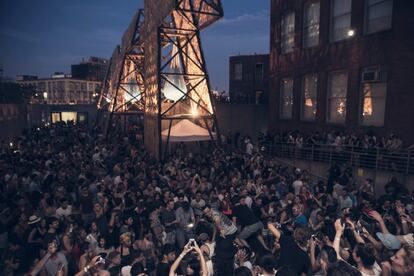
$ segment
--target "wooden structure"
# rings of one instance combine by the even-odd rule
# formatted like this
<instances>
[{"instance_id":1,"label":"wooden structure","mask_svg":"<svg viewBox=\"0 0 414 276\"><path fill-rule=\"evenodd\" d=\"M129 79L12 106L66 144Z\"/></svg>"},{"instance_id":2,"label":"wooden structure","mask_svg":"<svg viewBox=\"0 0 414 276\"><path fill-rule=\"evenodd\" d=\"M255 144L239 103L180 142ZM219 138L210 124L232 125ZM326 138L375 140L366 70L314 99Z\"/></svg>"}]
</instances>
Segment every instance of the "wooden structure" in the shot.
<instances>
[{"instance_id":1,"label":"wooden structure","mask_svg":"<svg viewBox=\"0 0 414 276\"><path fill-rule=\"evenodd\" d=\"M102 89L98 104L99 113L98 119L104 127L107 136L111 131L120 130L125 130L129 119L137 119L143 115L145 103L145 89L143 71L144 73L144 51L143 44L140 33L144 22L144 13L141 8L134 16L129 26L122 37L121 45L116 46L111 57L110 63Z\"/></svg>"},{"instance_id":2,"label":"wooden structure","mask_svg":"<svg viewBox=\"0 0 414 276\"><path fill-rule=\"evenodd\" d=\"M141 35L143 40L145 51L145 72L144 77L146 90L145 105L144 128L145 135L144 137L146 148L155 156L162 159L169 145L169 139L163 142L161 132L171 128L175 124L181 120L188 119L209 131L212 140L217 142L216 136L220 138L210 89L210 85L200 39L200 31L222 17L223 13L221 0L145 0L145 20ZM167 96L166 89L175 89L175 93L180 93L173 98Z\"/></svg>"}]
</instances>

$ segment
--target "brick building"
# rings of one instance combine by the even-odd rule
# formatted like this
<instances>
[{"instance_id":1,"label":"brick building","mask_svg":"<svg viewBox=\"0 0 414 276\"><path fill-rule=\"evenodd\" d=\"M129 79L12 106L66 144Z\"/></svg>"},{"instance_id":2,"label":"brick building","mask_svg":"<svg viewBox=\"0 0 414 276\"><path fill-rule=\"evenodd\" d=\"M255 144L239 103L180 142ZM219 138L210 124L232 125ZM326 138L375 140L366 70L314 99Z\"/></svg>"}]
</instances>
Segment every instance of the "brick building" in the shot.
<instances>
[{"instance_id":1,"label":"brick building","mask_svg":"<svg viewBox=\"0 0 414 276\"><path fill-rule=\"evenodd\" d=\"M267 103L268 99L269 80L268 82L269 55L240 55L230 57L229 70L230 74L229 83L229 91L230 101L235 102L255 104Z\"/></svg>"},{"instance_id":2,"label":"brick building","mask_svg":"<svg viewBox=\"0 0 414 276\"><path fill-rule=\"evenodd\" d=\"M78 64L71 65L71 73L73 78L80 79L98 81L103 81L105 77L109 63L107 59L96 57L90 57L87 61L83 61Z\"/></svg>"},{"instance_id":3,"label":"brick building","mask_svg":"<svg viewBox=\"0 0 414 276\"><path fill-rule=\"evenodd\" d=\"M312 131L347 130L359 133L373 130L380 135L396 134L402 138L406 145L414 143L414 71L411 67L414 63L414 1L388 0L271 0L270 63L269 128L276 130L300 130L304 132Z\"/></svg>"}]
</instances>

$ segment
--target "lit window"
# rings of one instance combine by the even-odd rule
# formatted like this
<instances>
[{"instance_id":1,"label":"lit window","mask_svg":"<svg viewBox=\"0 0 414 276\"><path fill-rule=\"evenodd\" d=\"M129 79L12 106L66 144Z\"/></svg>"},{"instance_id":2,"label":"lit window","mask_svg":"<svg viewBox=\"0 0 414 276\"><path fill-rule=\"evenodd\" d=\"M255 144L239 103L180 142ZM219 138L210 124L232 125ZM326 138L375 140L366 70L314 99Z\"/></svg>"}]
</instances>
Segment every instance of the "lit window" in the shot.
<instances>
[{"instance_id":1,"label":"lit window","mask_svg":"<svg viewBox=\"0 0 414 276\"><path fill-rule=\"evenodd\" d=\"M281 23L281 52L282 54L287 53L293 51L294 45L294 39L295 19L295 14L292 12L283 16Z\"/></svg>"},{"instance_id":2,"label":"lit window","mask_svg":"<svg viewBox=\"0 0 414 276\"><path fill-rule=\"evenodd\" d=\"M303 40L304 48L307 48L319 45L319 30L320 8L320 3L312 1L305 4L304 11L304 19Z\"/></svg>"},{"instance_id":3,"label":"lit window","mask_svg":"<svg viewBox=\"0 0 414 276\"><path fill-rule=\"evenodd\" d=\"M365 30L367 34L372 33L384 30L391 29L392 19L393 0L368 0L366 10L366 21Z\"/></svg>"},{"instance_id":4,"label":"lit window","mask_svg":"<svg viewBox=\"0 0 414 276\"><path fill-rule=\"evenodd\" d=\"M303 80L302 103L302 119L305 120L311 121L315 120L316 116L317 100L317 75L315 74L309 74L311 75L306 75Z\"/></svg>"},{"instance_id":5,"label":"lit window","mask_svg":"<svg viewBox=\"0 0 414 276\"><path fill-rule=\"evenodd\" d=\"M345 39L349 37L349 33L351 25L351 6L352 0L331 0L331 20L330 31L331 41L337 41Z\"/></svg>"},{"instance_id":6,"label":"lit window","mask_svg":"<svg viewBox=\"0 0 414 276\"><path fill-rule=\"evenodd\" d=\"M386 91L386 82L380 82L378 83L364 83L362 87L363 91L362 110L362 125L383 126L384 124L385 111Z\"/></svg>"},{"instance_id":7,"label":"lit window","mask_svg":"<svg viewBox=\"0 0 414 276\"><path fill-rule=\"evenodd\" d=\"M292 119L293 96L293 79L282 79L280 86L280 115L281 119Z\"/></svg>"},{"instance_id":8,"label":"lit window","mask_svg":"<svg viewBox=\"0 0 414 276\"><path fill-rule=\"evenodd\" d=\"M345 123L346 115L347 93L347 81L348 77L346 72L335 72L330 74L328 82L328 104L327 121L331 123Z\"/></svg>"},{"instance_id":9,"label":"lit window","mask_svg":"<svg viewBox=\"0 0 414 276\"><path fill-rule=\"evenodd\" d=\"M234 79L237 80L242 80L243 78L243 67L242 63L238 63L234 64Z\"/></svg>"}]
</instances>

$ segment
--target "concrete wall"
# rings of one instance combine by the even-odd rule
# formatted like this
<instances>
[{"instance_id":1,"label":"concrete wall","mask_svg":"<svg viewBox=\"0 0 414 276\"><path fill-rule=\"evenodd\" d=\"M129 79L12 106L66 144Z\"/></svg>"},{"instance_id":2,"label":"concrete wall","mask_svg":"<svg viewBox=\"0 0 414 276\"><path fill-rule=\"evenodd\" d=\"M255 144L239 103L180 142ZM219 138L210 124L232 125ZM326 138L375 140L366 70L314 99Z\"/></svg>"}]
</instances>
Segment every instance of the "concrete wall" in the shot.
<instances>
[{"instance_id":1,"label":"concrete wall","mask_svg":"<svg viewBox=\"0 0 414 276\"><path fill-rule=\"evenodd\" d=\"M397 177L398 181L406 186L409 191L414 190L414 175L410 175L395 173L384 171L377 171L363 168L353 168L353 173L359 183L363 183L364 179L369 178L373 179L375 186L375 193L377 197L385 193L384 188L385 184L394 176ZM304 160L288 159L281 159L281 161L287 164L307 170L312 174L324 177L328 177L328 172L330 165L326 163L312 162Z\"/></svg>"},{"instance_id":2,"label":"concrete wall","mask_svg":"<svg viewBox=\"0 0 414 276\"><path fill-rule=\"evenodd\" d=\"M242 104L218 103L216 105L216 113L221 134L227 136L230 131L234 135L237 131L242 135L240 136L248 135L252 137L253 141L257 141L257 134L260 132L266 132L268 125L268 111L266 105Z\"/></svg>"},{"instance_id":3,"label":"concrete wall","mask_svg":"<svg viewBox=\"0 0 414 276\"><path fill-rule=\"evenodd\" d=\"M3 102L0 106L0 140L5 140L3 141L9 142L13 141L15 137L20 135L27 125L26 115L27 115L26 107L24 105L16 104L3 104Z\"/></svg>"}]
</instances>

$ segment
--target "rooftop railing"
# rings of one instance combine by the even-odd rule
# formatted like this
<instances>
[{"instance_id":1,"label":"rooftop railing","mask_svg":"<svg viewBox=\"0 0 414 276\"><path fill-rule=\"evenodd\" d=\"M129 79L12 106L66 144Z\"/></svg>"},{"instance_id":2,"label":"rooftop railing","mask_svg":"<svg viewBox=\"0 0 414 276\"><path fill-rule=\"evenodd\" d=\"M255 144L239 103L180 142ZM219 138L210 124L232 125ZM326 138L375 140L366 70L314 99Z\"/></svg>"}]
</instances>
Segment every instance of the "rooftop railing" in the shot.
<instances>
[{"instance_id":1,"label":"rooftop railing","mask_svg":"<svg viewBox=\"0 0 414 276\"><path fill-rule=\"evenodd\" d=\"M344 164L345 163L351 166L376 170L407 174L414 174L414 151L410 150L403 150L393 151L381 148L366 148L343 145L339 146L335 145L304 145L300 146L295 144L281 143L275 144L264 144L260 147L265 153L278 158L297 159L331 164L336 163Z\"/></svg>"}]
</instances>

